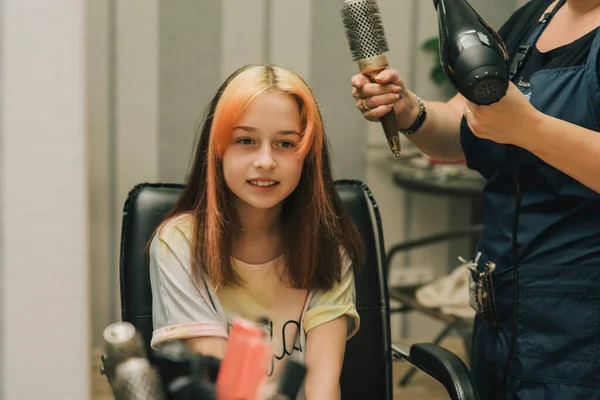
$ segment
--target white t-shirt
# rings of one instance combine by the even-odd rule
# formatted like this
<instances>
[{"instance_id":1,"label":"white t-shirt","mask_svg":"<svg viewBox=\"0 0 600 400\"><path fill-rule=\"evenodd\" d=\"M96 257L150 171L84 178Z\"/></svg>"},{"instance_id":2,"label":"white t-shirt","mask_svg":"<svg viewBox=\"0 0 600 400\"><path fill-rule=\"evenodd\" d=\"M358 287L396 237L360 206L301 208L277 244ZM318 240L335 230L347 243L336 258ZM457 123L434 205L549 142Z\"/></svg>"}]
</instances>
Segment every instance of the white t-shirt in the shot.
<instances>
[{"instance_id":1,"label":"white t-shirt","mask_svg":"<svg viewBox=\"0 0 600 400\"><path fill-rule=\"evenodd\" d=\"M277 273L280 269L281 258L260 265L248 264L232 258L232 263L244 282L243 286L214 290L207 280L198 285L193 282L190 265L192 224L192 216L186 215L167 222L152 239L150 250L150 277L153 296L153 335L151 344L153 348L164 341L207 336L228 338L228 327L235 317L241 317L253 320L264 317L269 320L273 356L271 365L266 367L268 396L275 390L281 368L289 356L304 362L307 332L313 328L343 315L347 316L347 339L353 336L359 328L360 321L355 305L355 286L350 260L344 256L343 280L330 291L310 291L291 288L282 282Z\"/></svg>"}]
</instances>

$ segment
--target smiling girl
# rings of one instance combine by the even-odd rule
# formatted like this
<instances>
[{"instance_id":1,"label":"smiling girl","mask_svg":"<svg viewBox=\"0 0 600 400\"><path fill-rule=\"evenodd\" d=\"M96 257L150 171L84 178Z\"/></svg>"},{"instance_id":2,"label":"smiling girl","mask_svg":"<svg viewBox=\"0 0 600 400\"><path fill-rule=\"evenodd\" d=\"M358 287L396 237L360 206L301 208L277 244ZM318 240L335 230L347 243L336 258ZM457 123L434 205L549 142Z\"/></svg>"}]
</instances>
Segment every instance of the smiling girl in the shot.
<instances>
[{"instance_id":1,"label":"smiling girl","mask_svg":"<svg viewBox=\"0 0 600 400\"><path fill-rule=\"evenodd\" d=\"M282 365L288 357L304 361L308 369L305 385L305 397L311 399L340 399L339 381L346 342L359 329L359 317L355 306L354 267L361 264L363 251L360 235L349 216L344 212L331 172L328 145L316 100L306 83L296 74L284 68L268 65L250 65L237 70L224 82L211 102L201 133L193 165L181 196L154 235L150 247L150 271L153 299L153 347L168 340L182 339L194 350L202 354L223 357L227 343L229 322L237 316L253 320L264 317L268 318L273 354L272 364L264 371L269 376L266 396L272 393Z\"/></svg>"}]
</instances>

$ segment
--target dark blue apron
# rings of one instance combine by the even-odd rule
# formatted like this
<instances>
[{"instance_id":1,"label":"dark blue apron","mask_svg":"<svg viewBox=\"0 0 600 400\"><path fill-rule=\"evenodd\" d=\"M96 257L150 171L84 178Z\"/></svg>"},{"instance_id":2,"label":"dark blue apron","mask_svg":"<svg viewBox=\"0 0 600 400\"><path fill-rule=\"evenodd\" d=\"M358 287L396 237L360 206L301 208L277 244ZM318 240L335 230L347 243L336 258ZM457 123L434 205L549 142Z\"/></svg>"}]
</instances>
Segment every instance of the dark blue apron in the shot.
<instances>
[{"instance_id":1,"label":"dark blue apron","mask_svg":"<svg viewBox=\"0 0 600 400\"><path fill-rule=\"evenodd\" d=\"M485 263L492 260L496 265L490 286L494 293L498 326L485 322L479 314L475 319L471 365L482 399L544 399L549 400L600 399L600 195L521 148L513 148L475 137L463 118L461 125L461 139L468 166L480 172L487 180L484 192L484 222L477 251L482 253L477 267L481 272ZM594 131L600 131L600 89L596 67L600 42L600 29L597 30L585 65L537 71L531 76L530 87L519 87L537 109L548 115L570 122ZM548 13L525 45L533 46L553 13ZM516 204L515 168L520 194L520 206ZM517 246L513 246L513 228L517 216ZM512 332L516 332L514 350L510 351ZM505 366L510 358L507 379L504 387ZM514 276L518 276L516 292ZM554 11L564 4L563 0ZM515 302L515 291L519 299Z\"/></svg>"}]
</instances>

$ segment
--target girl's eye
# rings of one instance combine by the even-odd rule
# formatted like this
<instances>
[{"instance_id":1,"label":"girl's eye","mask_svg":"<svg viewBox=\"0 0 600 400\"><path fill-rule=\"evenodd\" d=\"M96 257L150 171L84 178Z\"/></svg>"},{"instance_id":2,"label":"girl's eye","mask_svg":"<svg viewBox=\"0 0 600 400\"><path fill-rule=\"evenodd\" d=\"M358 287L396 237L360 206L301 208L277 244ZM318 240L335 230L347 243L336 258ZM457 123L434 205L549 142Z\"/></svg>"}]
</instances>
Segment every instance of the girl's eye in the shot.
<instances>
[{"instance_id":1,"label":"girl's eye","mask_svg":"<svg viewBox=\"0 0 600 400\"><path fill-rule=\"evenodd\" d=\"M295 143L288 141L283 141L279 142L280 147L286 148L290 148L295 146Z\"/></svg>"},{"instance_id":2,"label":"girl's eye","mask_svg":"<svg viewBox=\"0 0 600 400\"><path fill-rule=\"evenodd\" d=\"M235 142L245 145L249 145L253 144L253 139L249 138L240 138Z\"/></svg>"}]
</instances>

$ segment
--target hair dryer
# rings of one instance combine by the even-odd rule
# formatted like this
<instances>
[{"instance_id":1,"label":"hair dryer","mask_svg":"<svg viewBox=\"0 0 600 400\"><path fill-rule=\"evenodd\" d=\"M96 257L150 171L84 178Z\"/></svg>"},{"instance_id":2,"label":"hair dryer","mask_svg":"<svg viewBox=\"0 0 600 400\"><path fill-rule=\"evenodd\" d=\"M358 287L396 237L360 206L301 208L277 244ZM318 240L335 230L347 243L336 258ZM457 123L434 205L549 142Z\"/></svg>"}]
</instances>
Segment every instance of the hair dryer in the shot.
<instances>
[{"instance_id":1,"label":"hair dryer","mask_svg":"<svg viewBox=\"0 0 600 400\"><path fill-rule=\"evenodd\" d=\"M509 80L508 57L505 45L499 36L466 0L433 0L437 12L439 27L439 39L440 61L445 72L453 86L468 100L477 105L487 105L497 102L506 94Z\"/></svg>"}]
</instances>

